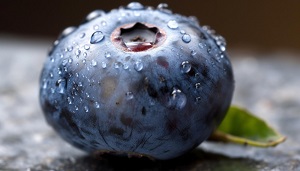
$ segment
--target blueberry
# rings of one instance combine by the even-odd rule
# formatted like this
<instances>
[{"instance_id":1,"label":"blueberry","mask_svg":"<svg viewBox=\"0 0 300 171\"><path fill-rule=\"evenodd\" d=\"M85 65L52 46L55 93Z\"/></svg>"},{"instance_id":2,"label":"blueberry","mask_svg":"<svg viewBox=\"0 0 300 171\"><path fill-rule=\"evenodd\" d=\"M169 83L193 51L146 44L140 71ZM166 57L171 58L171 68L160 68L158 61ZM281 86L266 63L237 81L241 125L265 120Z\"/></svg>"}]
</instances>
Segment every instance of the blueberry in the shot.
<instances>
[{"instance_id":1,"label":"blueberry","mask_svg":"<svg viewBox=\"0 0 300 171\"><path fill-rule=\"evenodd\" d=\"M40 102L47 121L64 139L73 145L88 152L104 152L142 156L147 156L158 159L170 159L179 156L196 147L207 138L222 120L231 102L234 86L233 75L230 62L226 52L226 41L207 26L201 27L194 17L187 17L172 13L165 4L161 4L156 8L143 6L139 3L135 2L107 13L97 10L88 15L84 23L77 27L68 27L59 37L45 62L40 81Z\"/></svg>"}]
</instances>

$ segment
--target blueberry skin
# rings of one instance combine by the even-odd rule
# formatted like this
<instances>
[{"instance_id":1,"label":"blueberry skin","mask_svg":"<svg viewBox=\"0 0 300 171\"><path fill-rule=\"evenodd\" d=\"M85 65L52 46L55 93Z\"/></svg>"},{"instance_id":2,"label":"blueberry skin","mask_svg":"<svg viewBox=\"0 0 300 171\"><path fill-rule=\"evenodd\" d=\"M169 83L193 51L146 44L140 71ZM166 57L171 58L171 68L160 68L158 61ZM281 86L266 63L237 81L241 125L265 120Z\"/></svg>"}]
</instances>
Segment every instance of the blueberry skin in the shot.
<instances>
[{"instance_id":1,"label":"blueberry skin","mask_svg":"<svg viewBox=\"0 0 300 171\"><path fill-rule=\"evenodd\" d=\"M177 157L196 147L207 138L222 120L231 102L234 86L232 68L225 49L225 41L212 30L207 27L200 27L198 23L194 18L182 16L160 6L159 8L145 7L138 3L131 3L127 7L116 9L106 13L100 10L94 12L89 15L86 21L77 28L73 27L66 29L55 43L44 65L40 80L40 103L47 121L59 134L65 140L75 146L88 152L96 151L145 156L163 160ZM145 50L137 51L125 50L116 46L112 34L118 27L131 23L147 23L153 25L166 35L162 43Z\"/></svg>"}]
</instances>

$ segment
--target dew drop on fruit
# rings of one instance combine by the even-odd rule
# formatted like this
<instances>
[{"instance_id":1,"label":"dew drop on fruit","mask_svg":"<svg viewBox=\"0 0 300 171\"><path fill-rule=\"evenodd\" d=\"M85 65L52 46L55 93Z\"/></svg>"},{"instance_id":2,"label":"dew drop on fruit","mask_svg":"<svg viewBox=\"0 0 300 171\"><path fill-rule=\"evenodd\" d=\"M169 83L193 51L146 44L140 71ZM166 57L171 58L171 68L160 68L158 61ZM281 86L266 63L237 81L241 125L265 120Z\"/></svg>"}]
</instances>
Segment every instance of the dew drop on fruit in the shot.
<instances>
[{"instance_id":1,"label":"dew drop on fruit","mask_svg":"<svg viewBox=\"0 0 300 171\"><path fill-rule=\"evenodd\" d=\"M159 9L167 9L168 8L168 4L164 3L160 3L157 7Z\"/></svg>"},{"instance_id":2,"label":"dew drop on fruit","mask_svg":"<svg viewBox=\"0 0 300 171\"><path fill-rule=\"evenodd\" d=\"M51 71L49 74L50 78L53 78L53 73Z\"/></svg>"},{"instance_id":3,"label":"dew drop on fruit","mask_svg":"<svg viewBox=\"0 0 300 171\"><path fill-rule=\"evenodd\" d=\"M68 52L71 52L73 50L73 46L68 46L67 49Z\"/></svg>"},{"instance_id":4,"label":"dew drop on fruit","mask_svg":"<svg viewBox=\"0 0 300 171\"><path fill-rule=\"evenodd\" d=\"M93 33L91 37L90 42L91 44L95 44L101 42L104 38L104 36L102 32L101 31L97 31Z\"/></svg>"},{"instance_id":5,"label":"dew drop on fruit","mask_svg":"<svg viewBox=\"0 0 300 171\"><path fill-rule=\"evenodd\" d=\"M198 53L194 50L191 51L191 56L194 56Z\"/></svg>"},{"instance_id":6,"label":"dew drop on fruit","mask_svg":"<svg viewBox=\"0 0 300 171\"><path fill-rule=\"evenodd\" d=\"M136 63L135 61L134 67L136 71L141 71L143 68L143 63L141 61L137 61Z\"/></svg>"},{"instance_id":7,"label":"dew drop on fruit","mask_svg":"<svg viewBox=\"0 0 300 171\"><path fill-rule=\"evenodd\" d=\"M96 67L97 65L97 60L96 62L93 58L93 60L91 60L91 66Z\"/></svg>"},{"instance_id":8,"label":"dew drop on fruit","mask_svg":"<svg viewBox=\"0 0 300 171\"><path fill-rule=\"evenodd\" d=\"M111 56L112 55L108 52L105 52L105 58L110 58Z\"/></svg>"},{"instance_id":9,"label":"dew drop on fruit","mask_svg":"<svg viewBox=\"0 0 300 171\"><path fill-rule=\"evenodd\" d=\"M76 27L72 26L70 27L68 27L63 30L59 37L59 39L61 39L67 36L72 33L76 30Z\"/></svg>"},{"instance_id":10,"label":"dew drop on fruit","mask_svg":"<svg viewBox=\"0 0 300 171\"><path fill-rule=\"evenodd\" d=\"M120 62L116 62L114 65L116 69L121 68L123 64Z\"/></svg>"},{"instance_id":11,"label":"dew drop on fruit","mask_svg":"<svg viewBox=\"0 0 300 171\"><path fill-rule=\"evenodd\" d=\"M203 42L201 42L197 45L202 49L207 46L206 45L204 42Z\"/></svg>"},{"instance_id":12,"label":"dew drop on fruit","mask_svg":"<svg viewBox=\"0 0 300 171\"><path fill-rule=\"evenodd\" d=\"M101 64L101 65L103 69L107 67L106 61L105 63L104 60Z\"/></svg>"},{"instance_id":13,"label":"dew drop on fruit","mask_svg":"<svg viewBox=\"0 0 300 171\"><path fill-rule=\"evenodd\" d=\"M89 108L86 106L84 106L84 109L87 114L89 112Z\"/></svg>"},{"instance_id":14,"label":"dew drop on fruit","mask_svg":"<svg viewBox=\"0 0 300 171\"><path fill-rule=\"evenodd\" d=\"M191 69L192 66L191 65L188 61L184 61L183 63L182 61L181 67L181 71L184 73L188 73Z\"/></svg>"},{"instance_id":15,"label":"dew drop on fruit","mask_svg":"<svg viewBox=\"0 0 300 171\"><path fill-rule=\"evenodd\" d=\"M167 106L168 107L172 109L181 109L185 107L187 100L186 96L180 89L174 88L168 101Z\"/></svg>"},{"instance_id":16,"label":"dew drop on fruit","mask_svg":"<svg viewBox=\"0 0 300 171\"><path fill-rule=\"evenodd\" d=\"M45 89L48 87L48 80L47 82L45 78L43 81L43 83L42 88Z\"/></svg>"},{"instance_id":17,"label":"dew drop on fruit","mask_svg":"<svg viewBox=\"0 0 300 171\"><path fill-rule=\"evenodd\" d=\"M83 56L86 57L87 55L86 51L85 53L84 51Z\"/></svg>"},{"instance_id":18,"label":"dew drop on fruit","mask_svg":"<svg viewBox=\"0 0 300 171\"><path fill-rule=\"evenodd\" d=\"M75 105L75 110L78 111L79 109L77 105Z\"/></svg>"},{"instance_id":19,"label":"dew drop on fruit","mask_svg":"<svg viewBox=\"0 0 300 171\"><path fill-rule=\"evenodd\" d=\"M100 104L98 102L94 102L95 109L96 108L100 108Z\"/></svg>"},{"instance_id":20,"label":"dew drop on fruit","mask_svg":"<svg viewBox=\"0 0 300 171\"><path fill-rule=\"evenodd\" d=\"M64 94L66 86L66 80L64 79L59 79L58 81L57 79L56 86L58 87L57 90L60 94Z\"/></svg>"},{"instance_id":21,"label":"dew drop on fruit","mask_svg":"<svg viewBox=\"0 0 300 171\"><path fill-rule=\"evenodd\" d=\"M182 41L186 43L189 43L191 40L191 38L189 34L184 34L182 37Z\"/></svg>"},{"instance_id":22,"label":"dew drop on fruit","mask_svg":"<svg viewBox=\"0 0 300 171\"><path fill-rule=\"evenodd\" d=\"M160 3L157 7L158 10L165 13L170 14L172 13L172 11L168 9L168 4L164 3Z\"/></svg>"},{"instance_id":23,"label":"dew drop on fruit","mask_svg":"<svg viewBox=\"0 0 300 171\"><path fill-rule=\"evenodd\" d=\"M127 70L129 68L128 64L125 63L123 66L123 69Z\"/></svg>"},{"instance_id":24,"label":"dew drop on fruit","mask_svg":"<svg viewBox=\"0 0 300 171\"><path fill-rule=\"evenodd\" d=\"M78 48L75 52L75 54L78 58L79 56L81 53L81 52Z\"/></svg>"},{"instance_id":25,"label":"dew drop on fruit","mask_svg":"<svg viewBox=\"0 0 300 171\"><path fill-rule=\"evenodd\" d=\"M72 104L73 102L71 97L67 97L68 104Z\"/></svg>"},{"instance_id":26,"label":"dew drop on fruit","mask_svg":"<svg viewBox=\"0 0 300 171\"><path fill-rule=\"evenodd\" d=\"M129 100L133 99L134 97L133 93L131 92L126 92L125 95L126 99Z\"/></svg>"},{"instance_id":27,"label":"dew drop on fruit","mask_svg":"<svg viewBox=\"0 0 300 171\"><path fill-rule=\"evenodd\" d=\"M201 87L201 83L196 83L195 86L196 89L199 89Z\"/></svg>"},{"instance_id":28,"label":"dew drop on fruit","mask_svg":"<svg viewBox=\"0 0 300 171\"><path fill-rule=\"evenodd\" d=\"M94 27L94 30L98 30L99 28L99 26L98 25L94 25L93 29Z\"/></svg>"},{"instance_id":29,"label":"dew drop on fruit","mask_svg":"<svg viewBox=\"0 0 300 171\"><path fill-rule=\"evenodd\" d=\"M103 15L104 14L106 13L102 10L96 10L94 11L93 11L87 15L86 20L89 21L93 20L94 19Z\"/></svg>"},{"instance_id":30,"label":"dew drop on fruit","mask_svg":"<svg viewBox=\"0 0 300 171\"><path fill-rule=\"evenodd\" d=\"M128 4L127 7L128 9L135 10L140 10L144 8L144 6L138 2L132 2Z\"/></svg>"},{"instance_id":31,"label":"dew drop on fruit","mask_svg":"<svg viewBox=\"0 0 300 171\"><path fill-rule=\"evenodd\" d=\"M85 33L81 33L79 37L82 38L84 38L86 34Z\"/></svg>"},{"instance_id":32,"label":"dew drop on fruit","mask_svg":"<svg viewBox=\"0 0 300 171\"><path fill-rule=\"evenodd\" d=\"M85 50L89 50L90 48L91 47L87 44L85 44L84 47Z\"/></svg>"},{"instance_id":33,"label":"dew drop on fruit","mask_svg":"<svg viewBox=\"0 0 300 171\"><path fill-rule=\"evenodd\" d=\"M177 29L178 27L178 23L174 20L170 20L167 25L170 29Z\"/></svg>"},{"instance_id":34,"label":"dew drop on fruit","mask_svg":"<svg viewBox=\"0 0 300 171\"><path fill-rule=\"evenodd\" d=\"M101 24L102 26L106 26L107 24L107 22L106 21L102 21Z\"/></svg>"},{"instance_id":35,"label":"dew drop on fruit","mask_svg":"<svg viewBox=\"0 0 300 171\"><path fill-rule=\"evenodd\" d=\"M66 60L65 58L62 62L62 65L65 66L68 62L67 58Z\"/></svg>"},{"instance_id":36,"label":"dew drop on fruit","mask_svg":"<svg viewBox=\"0 0 300 171\"><path fill-rule=\"evenodd\" d=\"M217 36L214 37L214 38L216 42L217 45L219 46L220 50L224 52L226 49L226 42L225 38L219 35Z\"/></svg>"}]
</instances>

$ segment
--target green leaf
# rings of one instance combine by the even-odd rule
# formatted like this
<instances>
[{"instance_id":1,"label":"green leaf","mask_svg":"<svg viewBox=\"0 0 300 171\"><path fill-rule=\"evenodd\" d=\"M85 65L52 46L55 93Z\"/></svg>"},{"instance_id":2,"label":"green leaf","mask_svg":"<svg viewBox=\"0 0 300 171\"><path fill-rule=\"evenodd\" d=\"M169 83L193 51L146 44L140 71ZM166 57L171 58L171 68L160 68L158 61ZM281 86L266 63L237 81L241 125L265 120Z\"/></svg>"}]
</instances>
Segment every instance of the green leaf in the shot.
<instances>
[{"instance_id":1,"label":"green leaf","mask_svg":"<svg viewBox=\"0 0 300 171\"><path fill-rule=\"evenodd\" d=\"M254 146L261 147L266 147L275 146L285 141L286 138L280 134L272 128L264 121L245 110L235 106L231 106L226 115L226 116L221 124L218 129L214 132L210 138L210 140L214 140L226 142L231 142L241 144Z\"/></svg>"}]
</instances>

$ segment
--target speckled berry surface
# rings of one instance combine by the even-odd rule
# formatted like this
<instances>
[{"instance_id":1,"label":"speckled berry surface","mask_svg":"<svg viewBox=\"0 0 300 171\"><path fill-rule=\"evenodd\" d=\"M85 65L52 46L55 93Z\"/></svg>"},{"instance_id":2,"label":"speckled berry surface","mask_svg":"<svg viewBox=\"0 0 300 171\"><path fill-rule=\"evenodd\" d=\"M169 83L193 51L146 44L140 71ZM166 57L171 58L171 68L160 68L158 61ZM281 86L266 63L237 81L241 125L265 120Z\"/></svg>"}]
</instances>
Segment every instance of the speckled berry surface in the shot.
<instances>
[{"instance_id":1,"label":"speckled berry surface","mask_svg":"<svg viewBox=\"0 0 300 171\"><path fill-rule=\"evenodd\" d=\"M206 26L201 27L195 18L182 16L173 13L162 4L156 8L144 6L138 3L130 3L125 7L121 7L106 13L100 10L96 10L87 16L86 21L77 27L69 27L65 29L54 45L45 62L40 79L40 102L47 121L59 134L64 139L73 145L88 152L100 152L121 153L138 156L142 155L158 159L169 159L177 157L196 147L205 140L222 120L231 102L234 86L232 68L226 52L226 43L223 37L216 34L213 30Z\"/></svg>"}]
</instances>

